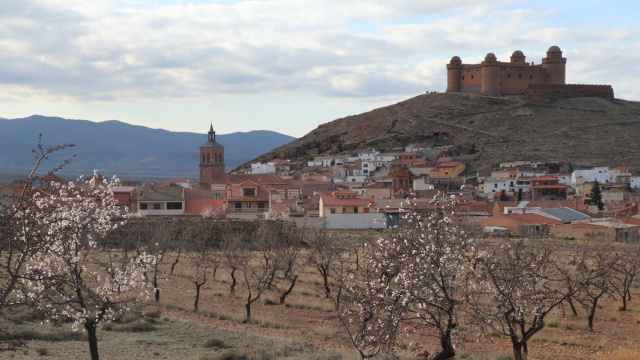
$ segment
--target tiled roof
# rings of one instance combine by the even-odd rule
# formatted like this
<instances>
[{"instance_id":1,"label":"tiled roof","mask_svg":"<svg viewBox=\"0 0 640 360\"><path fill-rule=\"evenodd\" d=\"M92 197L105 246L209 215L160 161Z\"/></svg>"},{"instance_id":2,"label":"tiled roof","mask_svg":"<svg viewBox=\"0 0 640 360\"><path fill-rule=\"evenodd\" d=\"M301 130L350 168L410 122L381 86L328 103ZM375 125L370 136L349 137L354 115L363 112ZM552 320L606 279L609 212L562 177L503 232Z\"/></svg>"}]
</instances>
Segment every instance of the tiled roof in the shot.
<instances>
[{"instance_id":1,"label":"tiled roof","mask_svg":"<svg viewBox=\"0 0 640 360\"><path fill-rule=\"evenodd\" d=\"M371 204L370 199L354 198L335 198L332 196L322 195L322 201L325 206L330 205L328 206L335 205L347 205L345 206L354 205L367 205Z\"/></svg>"},{"instance_id":2,"label":"tiled roof","mask_svg":"<svg viewBox=\"0 0 640 360\"><path fill-rule=\"evenodd\" d=\"M248 180L253 181L259 184L287 184L290 182L274 174L225 174L216 177L210 182L213 184L239 184L243 182Z\"/></svg>"},{"instance_id":3,"label":"tiled roof","mask_svg":"<svg viewBox=\"0 0 640 360\"><path fill-rule=\"evenodd\" d=\"M530 185L530 188L533 189L565 189L568 187L565 185Z\"/></svg>"},{"instance_id":4,"label":"tiled roof","mask_svg":"<svg viewBox=\"0 0 640 360\"><path fill-rule=\"evenodd\" d=\"M554 224L563 223L561 221L540 215L536 214L530 214L509 214L499 215L501 216L513 219L520 222L530 224Z\"/></svg>"}]
</instances>

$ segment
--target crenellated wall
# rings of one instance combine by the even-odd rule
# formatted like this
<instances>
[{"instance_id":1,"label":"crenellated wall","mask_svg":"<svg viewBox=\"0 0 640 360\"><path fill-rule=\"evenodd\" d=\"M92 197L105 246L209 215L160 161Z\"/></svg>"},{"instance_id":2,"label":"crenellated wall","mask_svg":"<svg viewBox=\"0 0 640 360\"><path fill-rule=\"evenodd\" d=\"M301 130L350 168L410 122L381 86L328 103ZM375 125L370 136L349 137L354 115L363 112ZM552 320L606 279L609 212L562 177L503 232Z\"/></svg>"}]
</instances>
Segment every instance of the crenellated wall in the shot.
<instances>
[{"instance_id":1,"label":"crenellated wall","mask_svg":"<svg viewBox=\"0 0 640 360\"><path fill-rule=\"evenodd\" d=\"M533 84L528 86L525 92L525 98L532 101L549 102L563 98L584 97L599 97L610 101L614 101L614 93L611 85L598 85L576 84Z\"/></svg>"}]
</instances>

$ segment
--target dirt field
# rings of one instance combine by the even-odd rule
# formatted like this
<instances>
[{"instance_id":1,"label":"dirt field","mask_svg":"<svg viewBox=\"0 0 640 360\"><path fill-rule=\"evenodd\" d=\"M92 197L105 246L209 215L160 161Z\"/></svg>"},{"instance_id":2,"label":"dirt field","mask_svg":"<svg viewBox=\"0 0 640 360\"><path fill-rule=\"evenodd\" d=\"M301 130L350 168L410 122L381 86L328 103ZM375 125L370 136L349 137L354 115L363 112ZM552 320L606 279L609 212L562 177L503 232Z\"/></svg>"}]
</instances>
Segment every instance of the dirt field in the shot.
<instances>
[{"instance_id":1,"label":"dirt field","mask_svg":"<svg viewBox=\"0 0 640 360\"><path fill-rule=\"evenodd\" d=\"M126 324L107 324L98 334L100 355L104 359L263 359L357 359L356 353L333 315L331 302L323 297L319 290L320 278L315 269L308 266L285 305L277 305L277 292L268 290L252 308L252 321L244 323L245 314L244 303L246 291L240 282L233 298L229 294L230 277L225 269L219 269L215 280L208 280L202 291L198 313L192 313L195 291L188 261L185 256L178 265L175 274L160 280L159 285L162 289L160 305L148 304L147 310L158 310L147 319L131 320ZM580 308L578 317L571 316L568 307L555 310L547 319L545 328L529 342L529 359L564 359L568 360L589 359L637 359L640 351L640 291L637 285L633 289L628 311L619 312L619 299L605 298L597 311L593 333L587 330L586 311ZM46 358L53 359L89 359L87 342L78 336L64 335L55 341L46 341L55 333L67 333L71 325L63 324L61 328L55 328L22 314L26 319L13 330L26 331L32 337L46 340L29 340L27 353L8 354L0 352L0 357L20 359ZM511 358L512 351L508 339L501 337L482 338L462 320L461 331L456 337L457 359L504 360ZM436 337L423 336L416 341L428 349L436 349ZM411 355L416 349L409 346L399 351L402 359L419 359Z\"/></svg>"}]
</instances>

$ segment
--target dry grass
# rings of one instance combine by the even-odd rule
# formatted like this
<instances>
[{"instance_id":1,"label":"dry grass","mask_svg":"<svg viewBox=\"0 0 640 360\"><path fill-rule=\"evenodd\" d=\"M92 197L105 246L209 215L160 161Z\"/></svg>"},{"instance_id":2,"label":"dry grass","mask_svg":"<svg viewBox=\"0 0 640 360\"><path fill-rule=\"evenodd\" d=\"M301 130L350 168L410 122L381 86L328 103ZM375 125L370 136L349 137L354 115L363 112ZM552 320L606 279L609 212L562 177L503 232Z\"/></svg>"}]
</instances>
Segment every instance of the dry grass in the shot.
<instances>
[{"instance_id":1,"label":"dry grass","mask_svg":"<svg viewBox=\"0 0 640 360\"><path fill-rule=\"evenodd\" d=\"M202 289L198 314L192 312L196 289L191 280L191 265L186 256L182 256L174 275L159 279L161 290L160 305L150 303L144 311L145 318L138 315L124 316L115 323L107 324L99 334L99 349L103 358L122 359L127 354L142 354L146 357L197 359L250 358L257 353L273 359L356 359L352 348L333 315L333 303L325 298L321 288L322 280L315 268L307 267L284 305L277 304L279 293L276 289L266 291L260 301L252 306L252 321L244 324L246 289L239 282L233 297L228 293L231 279L227 270L219 267L216 279L209 279ZM598 360L611 359L615 360L640 359L639 348L628 345L640 341L638 326L640 319L640 287L634 286L628 312L618 312L618 299L603 299L595 321L595 332L586 331L586 312L580 307L578 316L572 316L568 307L555 309L547 319L547 327L534 336L529 346L530 359ZM87 343L62 332L65 328L55 330L66 335L60 339L47 338L54 330L48 324L41 328L37 314L24 309L16 309L12 316L23 325L14 325L14 330L26 333L30 349L47 348L49 358L86 359L88 348ZM461 333L457 337L458 359L487 360L506 359L511 356L509 341L503 337L478 338L476 331L462 318L460 322ZM437 338L427 331L418 331L415 338L429 350L438 347ZM408 347L400 350L402 359L411 359L412 350ZM28 357L15 357L21 359L33 358L36 354L32 349ZM469 341L461 341L462 335Z\"/></svg>"}]
</instances>

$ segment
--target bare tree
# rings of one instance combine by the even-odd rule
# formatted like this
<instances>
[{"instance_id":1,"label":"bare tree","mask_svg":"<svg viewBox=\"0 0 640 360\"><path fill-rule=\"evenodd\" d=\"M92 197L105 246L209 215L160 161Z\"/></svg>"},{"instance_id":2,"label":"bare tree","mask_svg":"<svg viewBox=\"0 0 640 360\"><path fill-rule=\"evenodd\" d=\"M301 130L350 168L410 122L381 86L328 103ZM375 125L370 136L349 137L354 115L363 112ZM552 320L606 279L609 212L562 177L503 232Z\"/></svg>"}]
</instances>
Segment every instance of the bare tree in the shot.
<instances>
[{"instance_id":1,"label":"bare tree","mask_svg":"<svg viewBox=\"0 0 640 360\"><path fill-rule=\"evenodd\" d=\"M527 359L528 341L545 326L545 317L565 299L565 295L557 289L561 279L553 270L553 254L555 249L545 244L538 245L526 244L524 240L518 240L514 244L509 243L487 251L478 264L476 285L481 291L470 292L470 303L474 321L484 330L489 329L510 338L515 360Z\"/></svg>"},{"instance_id":2,"label":"bare tree","mask_svg":"<svg viewBox=\"0 0 640 360\"><path fill-rule=\"evenodd\" d=\"M622 304L620 311L627 311L627 301L630 300L630 291L632 284L640 269L640 249L637 245L631 249L625 247L624 251L617 251L614 257L616 260L612 267L613 273L609 280L612 291L620 297Z\"/></svg>"},{"instance_id":3,"label":"bare tree","mask_svg":"<svg viewBox=\"0 0 640 360\"><path fill-rule=\"evenodd\" d=\"M577 266L577 271L581 278L582 288L578 300L587 311L588 327L593 332L593 324L599 300L604 296L612 296L611 279L613 275L613 268L617 260L614 253L612 253L610 247L595 247L585 246L582 251L580 260Z\"/></svg>"},{"instance_id":4,"label":"bare tree","mask_svg":"<svg viewBox=\"0 0 640 360\"><path fill-rule=\"evenodd\" d=\"M330 298L331 294L331 289L329 284L329 280L331 275L331 267L342 255L342 249L338 238L332 235L323 224L321 225L313 226L310 231L310 235L308 238L309 248L309 261L311 265L315 267L323 278L323 283L322 287L326 298Z\"/></svg>"},{"instance_id":5,"label":"bare tree","mask_svg":"<svg viewBox=\"0 0 640 360\"><path fill-rule=\"evenodd\" d=\"M264 261L266 252L271 250L264 248L245 249L242 250L241 262L239 268L243 281L243 283L247 291L247 296L245 304L246 314L247 321L251 318L251 307L254 302L260 299L264 291L267 289L272 272L275 265L273 262L268 262Z\"/></svg>"},{"instance_id":6,"label":"bare tree","mask_svg":"<svg viewBox=\"0 0 640 360\"><path fill-rule=\"evenodd\" d=\"M231 278L230 291L231 296L235 295L235 290L237 283L237 279L236 275L241 266L245 261L245 257L250 255L245 249L247 245L242 234L235 233L228 236L225 240L220 243L221 260L221 264L228 269Z\"/></svg>"}]
</instances>

